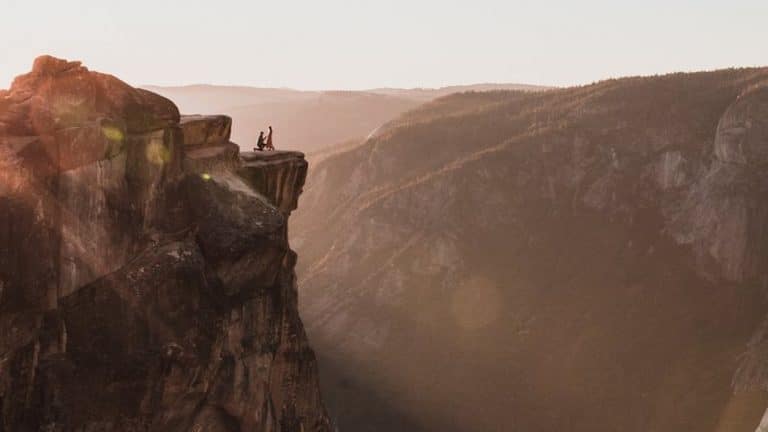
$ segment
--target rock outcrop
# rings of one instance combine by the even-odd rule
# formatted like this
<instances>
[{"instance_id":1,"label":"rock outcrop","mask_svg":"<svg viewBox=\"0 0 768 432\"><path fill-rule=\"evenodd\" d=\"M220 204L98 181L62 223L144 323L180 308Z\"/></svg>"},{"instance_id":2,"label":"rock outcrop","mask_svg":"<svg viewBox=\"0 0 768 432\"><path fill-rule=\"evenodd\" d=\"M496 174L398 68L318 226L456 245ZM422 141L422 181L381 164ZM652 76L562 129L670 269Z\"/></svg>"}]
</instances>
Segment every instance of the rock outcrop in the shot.
<instances>
[{"instance_id":1,"label":"rock outcrop","mask_svg":"<svg viewBox=\"0 0 768 432\"><path fill-rule=\"evenodd\" d=\"M298 199L308 167L301 153L287 152L241 157L229 137L232 121L226 116L181 116L172 101L144 90L136 89L111 76L89 71L78 63L46 57L36 59L32 72L17 78L10 89L0 94L0 431L222 431L326 431L331 429L319 392L316 363L298 314L294 266L297 260L287 241L287 220Z\"/></svg>"},{"instance_id":2,"label":"rock outcrop","mask_svg":"<svg viewBox=\"0 0 768 432\"><path fill-rule=\"evenodd\" d=\"M768 236L768 203L765 199L768 192L768 86L755 86L744 91L727 109L719 121L713 147L706 151L713 156L710 166L704 170L687 193L684 209L671 230L679 242L692 245L698 259L700 271L713 275L721 275L730 281L739 283L752 282L768 287L768 245L765 240Z\"/></svg>"}]
</instances>

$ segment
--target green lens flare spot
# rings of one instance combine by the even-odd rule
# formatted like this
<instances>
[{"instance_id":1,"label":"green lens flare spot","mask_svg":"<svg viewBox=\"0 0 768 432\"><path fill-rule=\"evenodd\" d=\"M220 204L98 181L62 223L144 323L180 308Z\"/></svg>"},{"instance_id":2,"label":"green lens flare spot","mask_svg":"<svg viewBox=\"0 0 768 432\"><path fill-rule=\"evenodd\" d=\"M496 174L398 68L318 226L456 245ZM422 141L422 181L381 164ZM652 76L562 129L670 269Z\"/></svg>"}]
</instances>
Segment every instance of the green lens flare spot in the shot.
<instances>
[{"instance_id":1,"label":"green lens flare spot","mask_svg":"<svg viewBox=\"0 0 768 432\"><path fill-rule=\"evenodd\" d=\"M208 181L212 179L211 175L207 173L203 173L202 175L201 173L201 177L204 181Z\"/></svg>"},{"instance_id":2,"label":"green lens flare spot","mask_svg":"<svg viewBox=\"0 0 768 432\"><path fill-rule=\"evenodd\" d=\"M163 165L167 163L171 160L171 156L170 151L163 143L159 142L152 142L147 146L146 151L146 156L148 161L156 165Z\"/></svg>"},{"instance_id":3,"label":"green lens flare spot","mask_svg":"<svg viewBox=\"0 0 768 432\"><path fill-rule=\"evenodd\" d=\"M108 140L121 142L124 138L123 132L119 129L115 127L109 126L102 126L102 133Z\"/></svg>"}]
</instances>

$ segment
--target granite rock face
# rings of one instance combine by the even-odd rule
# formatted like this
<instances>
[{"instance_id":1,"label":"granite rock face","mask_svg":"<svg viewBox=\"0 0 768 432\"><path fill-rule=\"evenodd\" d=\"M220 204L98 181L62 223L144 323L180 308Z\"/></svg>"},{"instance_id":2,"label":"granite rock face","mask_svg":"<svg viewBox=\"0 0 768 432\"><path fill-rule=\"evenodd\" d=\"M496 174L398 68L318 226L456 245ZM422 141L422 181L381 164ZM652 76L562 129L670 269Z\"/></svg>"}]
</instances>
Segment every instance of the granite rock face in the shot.
<instances>
[{"instance_id":1,"label":"granite rock face","mask_svg":"<svg viewBox=\"0 0 768 432\"><path fill-rule=\"evenodd\" d=\"M732 282L745 283L768 284L768 275L765 270L768 265L768 246L765 241L768 217L768 202L764 199L768 193L768 173L765 169L768 165L768 85L746 89L727 109L719 121L712 151L712 163L703 172L687 194L684 209L672 231L679 242L692 244L701 270L710 274L720 274Z\"/></svg>"},{"instance_id":2,"label":"granite rock face","mask_svg":"<svg viewBox=\"0 0 768 432\"><path fill-rule=\"evenodd\" d=\"M611 80L585 86L530 94L510 92L456 94L427 104L382 128L369 141L315 164L292 226L293 243L302 256L299 268L302 314L320 358L325 401L343 429L371 432L391 430L477 432L501 430L540 431L756 431L768 406L768 162L768 68L758 68ZM760 430L768 428L767 414Z\"/></svg>"},{"instance_id":3,"label":"granite rock face","mask_svg":"<svg viewBox=\"0 0 768 432\"><path fill-rule=\"evenodd\" d=\"M301 153L277 152L266 158L250 154L245 162L229 139L231 120L225 116L181 117L175 105L163 97L132 87L111 76L89 71L78 63L41 56L30 73L17 78L9 90L0 92L0 431L326 431L331 429L319 392L316 362L298 314L294 266L297 258L287 241L287 221L300 193L308 167Z\"/></svg>"}]
</instances>

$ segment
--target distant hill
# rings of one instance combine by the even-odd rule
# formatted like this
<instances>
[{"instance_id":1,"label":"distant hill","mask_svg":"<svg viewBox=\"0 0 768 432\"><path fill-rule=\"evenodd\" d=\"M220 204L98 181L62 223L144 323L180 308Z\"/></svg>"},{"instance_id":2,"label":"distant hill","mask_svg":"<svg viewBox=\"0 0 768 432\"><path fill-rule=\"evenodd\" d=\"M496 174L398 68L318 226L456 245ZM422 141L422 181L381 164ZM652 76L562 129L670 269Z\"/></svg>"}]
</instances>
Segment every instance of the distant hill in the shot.
<instances>
[{"instance_id":1,"label":"distant hill","mask_svg":"<svg viewBox=\"0 0 768 432\"><path fill-rule=\"evenodd\" d=\"M500 88L541 89L534 86L484 84L473 86L460 86L437 89L379 89L368 91L324 91L320 92L283 89L204 85L173 87L144 86L149 90L170 98L187 114L227 114L233 118L232 139L244 149L250 149L255 145L259 132L271 124L275 130L275 144L280 148L293 149L311 153L354 138L367 136L382 124L427 101L457 91L483 91Z\"/></svg>"},{"instance_id":2,"label":"distant hill","mask_svg":"<svg viewBox=\"0 0 768 432\"><path fill-rule=\"evenodd\" d=\"M427 101L451 94L455 93L470 92L484 92L498 90L511 90L538 91L550 88L549 87L532 85L518 84L505 84L483 83L485 84L462 85L450 86L439 88L412 88L408 89L390 88L380 88L368 90L368 92L393 96L396 96Z\"/></svg>"},{"instance_id":3,"label":"distant hill","mask_svg":"<svg viewBox=\"0 0 768 432\"><path fill-rule=\"evenodd\" d=\"M259 132L271 124L275 129L275 143L279 148L300 150L309 153L355 137L366 136L383 123L410 109L419 105L419 101L370 93L354 92L323 92L309 99L289 101L268 102L231 108L223 111L233 118L233 123L237 125L233 130L233 140L243 146L253 146L257 139Z\"/></svg>"},{"instance_id":4,"label":"distant hill","mask_svg":"<svg viewBox=\"0 0 768 432\"><path fill-rule=\"evenodd\" d=\"M225 86L200 84L201 85L176 86L143 86L143 88L162 95L174 101L185 114L217 114L235 107L262 103L295 101L311 99L317 96L317 92L305 92L291 89L273 88L261 88L241 86Z\"/></svg>"},{"instance_id":5,"label":"distant hill","mask_svg":"<svg viewBox=\"0 0 768 432\"><path fill-rule=\"evenodd\" d=\"M329 154L312 166L298 213L291 226L292 242L300 257L298 267L301 314L320 359L325 403L343 430L360 432L413 431L479 432L484 431L658 431L755 431L768 404L768 334L765 330L768 264L768 69L744 69L611 80L588 86L539 92L499 91L454 94L422 105L390 122L364 143Z\"/></svg>"}]
</instances>

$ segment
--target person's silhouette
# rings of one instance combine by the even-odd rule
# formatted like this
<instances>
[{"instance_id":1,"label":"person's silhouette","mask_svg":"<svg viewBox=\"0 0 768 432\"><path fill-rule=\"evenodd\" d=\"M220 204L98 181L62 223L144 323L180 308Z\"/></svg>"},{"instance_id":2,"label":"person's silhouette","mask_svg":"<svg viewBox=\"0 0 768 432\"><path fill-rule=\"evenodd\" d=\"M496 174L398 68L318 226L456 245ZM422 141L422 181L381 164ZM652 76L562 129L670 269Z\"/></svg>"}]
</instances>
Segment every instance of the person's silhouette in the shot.
<instances>
[{"instance_id":1,"label":"person's silhouette","mask_svg":"<svg viewBox=\"0 0 768 432\"><path fill-rule=\"evenodd\" d=\"M266 149L269 150L274 151L275 149L274 145L273 144L273 129L271 125L268 128L269 131L266 140Z\"/></svg>"},{"instance_id":2,"label":"person's silhouette","mask_svg":"<svg viewBox=\"0 0 768 432\"><path fill-rule=\"evenodd\" d=\"M264 131L260 131L260 135L259 135L257 143L257 147L253 150L263 151L266 145L265 142Z\"/></svg>"}]
</instances>

